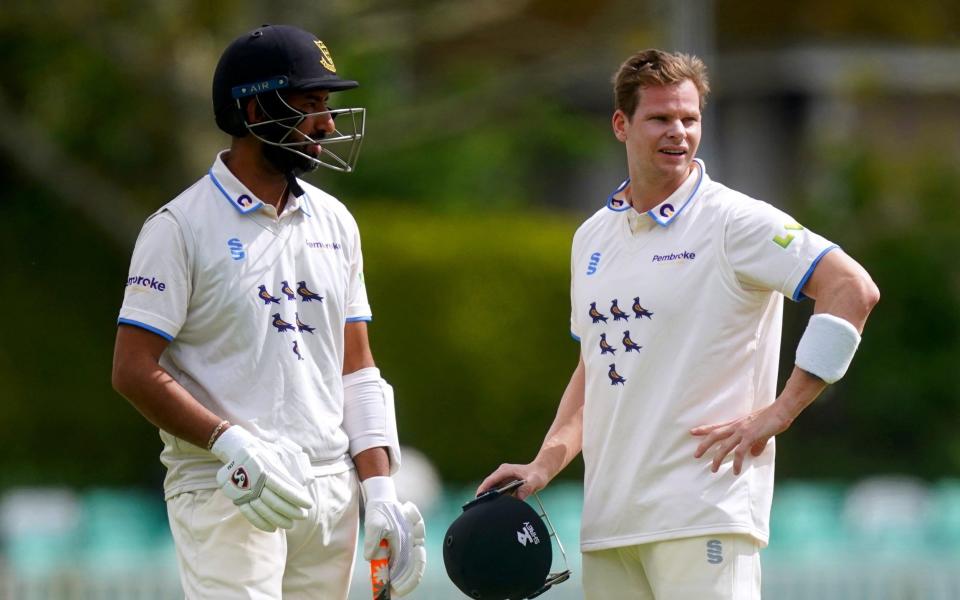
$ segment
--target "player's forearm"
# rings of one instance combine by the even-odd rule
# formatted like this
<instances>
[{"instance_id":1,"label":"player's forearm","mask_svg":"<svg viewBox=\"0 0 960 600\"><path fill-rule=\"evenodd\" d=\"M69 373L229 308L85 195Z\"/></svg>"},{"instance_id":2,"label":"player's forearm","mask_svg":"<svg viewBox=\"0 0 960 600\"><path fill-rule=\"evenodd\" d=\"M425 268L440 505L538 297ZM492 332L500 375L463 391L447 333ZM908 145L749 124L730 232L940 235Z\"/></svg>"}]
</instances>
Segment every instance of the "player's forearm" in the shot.
<instances>
[{"instance_id":1,"label":"player's forearm","mask_svg":"<svg viewBox=\"0 0 960 600\"><path fill-rule=\"evenodd\" d=\"M359 453L353 458L359 480L363 481L371 477L378 476L389 476L390 472L390 462L386 447L377 447L375 448L370 448Z\"/></svg>"},{"instance_id":2,"label":"player's forearm","mask_svg":"<svg viewBox=\"0 0 960 600\"><path fill-rule=\"evenodd\" d=\"M774 403L777 412L786 419L785 428L790 426L795 419L820 395L827 385L824 381L795 366L781 393Z\"/></svg>"},{"instance_id":3,"label":"player's forearm","mask_svg":"<svg viewBox=\"0 0 960 600\"><path fill-rule=\"evenodd\" d=\"M205 448L222 419L204 407L168 373L158 364L145 357L116 361L113 376L113 385L116 391L125 397L143 416L160 429L201 448Z\"/></svg>"},{"instance_id":4,"label":"player's forearm","mask_svg":"<svg viewBox=\"0 0 960 600\"><path fill-rule=\"evenodd\" d=\"M543 469L550 480L561 471L580 453L582 446L585 368L581 359L569 382L560 402L556 416L534 461Z\"/></svg>"}]
</instances>

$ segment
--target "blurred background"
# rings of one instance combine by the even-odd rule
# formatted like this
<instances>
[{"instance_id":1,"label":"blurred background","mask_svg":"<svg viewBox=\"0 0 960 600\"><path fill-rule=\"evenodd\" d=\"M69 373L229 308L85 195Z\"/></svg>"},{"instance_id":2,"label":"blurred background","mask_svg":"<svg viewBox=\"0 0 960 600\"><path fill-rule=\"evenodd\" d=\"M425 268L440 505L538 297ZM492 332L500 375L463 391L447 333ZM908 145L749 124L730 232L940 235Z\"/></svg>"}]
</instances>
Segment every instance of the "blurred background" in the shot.
<instances>
[{"instance_id":1,"label":"blurred background","mask_svg":"<svg viewBox=\"0 0 960 600\"><path fill-rule=\"evenodd\" d=\"M315 32L327 43L343 76L360 80L362 87L334 99L337 105L367 107L367 131L356 174L317 173L309 178L347 203L363 231L367 284L375 315L370 334L377 362L396 390L400 433L408 449L402 489L419 500L427 516L431 564L413 599L461 598L443 573L439 540L480 479L502 462L525 462L534 456L578 355L568 333L569 244L575 229L626 176L623 149L610 134L611 75L631 52L651 46L696 53L707 61L712 80L701 153L713 178L789 211L798 221L837 242L871 272L882 292L849 375L831 388L780 438L771 545L763 552L765 598L960 599L960 269L955 253L960 237L960 4L952 0L886 4L867 0L748 3L723 0L449 0L127 1L7 0L0 11L0 178L0 289L8 310L0 329L0 598L181 598L164 506L158 432L110 387L112 344L132 245L143 219L201 176L228 139L213 124L209 85L218 55L235 36L261 23L293 23ZM578 460L541 495L571 559L575 579L548 593L547 598L580 598L578 532L582 463ZM781 375L787 374L812 302L786 307ZM369 597L362 564L352 598Z\"/></svg>"}]
</instances>

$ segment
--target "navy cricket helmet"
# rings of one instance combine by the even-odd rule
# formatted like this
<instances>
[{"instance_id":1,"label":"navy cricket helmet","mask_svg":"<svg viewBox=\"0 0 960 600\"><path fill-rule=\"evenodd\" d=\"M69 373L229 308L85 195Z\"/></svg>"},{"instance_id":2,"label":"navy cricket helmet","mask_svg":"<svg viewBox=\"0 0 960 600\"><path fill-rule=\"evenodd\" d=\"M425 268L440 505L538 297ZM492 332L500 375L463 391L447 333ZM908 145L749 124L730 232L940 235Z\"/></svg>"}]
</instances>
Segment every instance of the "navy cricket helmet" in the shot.
<instances>
[{"instance_id":1,"label":"navy cricket helmet","mask_svg":"<svg viewBox=\"0 0 960 600\"><path fill-rule=\"evenodd\" d=\"M250 133L272 148L264 149L268 158L284 171L303 172L321 166L344 172L353 171L364 129L365 108L328 109L320 113L304 113L289 105L283 96L286 91L327 90L333 92L358 88L358 82L340 77L331 53L326 44L311 33L292 25L264 25L236 38L221 55L213 77L212 96L216 122L219 128L232 136L243 137ZM323 113L336 120L336 131L331 135L312 137L296 130L305 118ZM260 118L257 122L248 122L245 108L250 99L256 102L256 110ZM322 148L317 156L306 149L318 145Z\"/></svg>"},{"instance_id":2,"label":"navy cricket helmet","mask_svg":"<svg viewBox=\"0 0 960 600\"><path fill-rule=\"evenodd\" d=\"M555 536L546 526L546 512L537 513L529 504L509 494L524 482L517 481L497 490L488 491L464 505L463 512L449 527L443 543L443 558L447 573L452 582L466 595L477 600L521 600L538 596L554 585L569 578L570 570L549 574L553 558L551 538ZM558 546L563 554L563 548L557 539Z\"/></svg>"}]
</instances>

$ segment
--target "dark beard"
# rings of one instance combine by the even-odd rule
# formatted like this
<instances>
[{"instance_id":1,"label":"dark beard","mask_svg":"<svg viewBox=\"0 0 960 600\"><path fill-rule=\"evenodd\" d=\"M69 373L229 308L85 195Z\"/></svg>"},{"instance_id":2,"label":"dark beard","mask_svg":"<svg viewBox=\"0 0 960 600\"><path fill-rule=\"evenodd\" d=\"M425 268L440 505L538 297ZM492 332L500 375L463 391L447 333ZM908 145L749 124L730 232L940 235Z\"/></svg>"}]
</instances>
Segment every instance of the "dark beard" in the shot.
<instances>
[{"instance_id":1,"label":"dark beard","mask_svg":"<svg viewBox=\"0 0 960 600\"><path fill-rule=\"evenodd\" d=\"M263 157L276 169L282 174L297 176L314 170L319 166L316 162L299 155L290 150L280 147L265 143L261 143L261 150Z\"/></svg>"}]
</instances>

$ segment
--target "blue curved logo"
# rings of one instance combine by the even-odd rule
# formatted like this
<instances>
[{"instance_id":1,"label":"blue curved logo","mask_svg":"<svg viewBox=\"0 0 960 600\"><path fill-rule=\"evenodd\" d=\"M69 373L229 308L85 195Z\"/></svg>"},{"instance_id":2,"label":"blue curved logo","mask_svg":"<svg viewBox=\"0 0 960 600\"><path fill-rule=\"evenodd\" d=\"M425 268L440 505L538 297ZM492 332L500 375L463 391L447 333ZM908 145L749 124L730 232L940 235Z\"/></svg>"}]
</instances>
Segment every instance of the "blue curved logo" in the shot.
<instances>
[{"instance_id":1,"label":"blue curved logo","mask_svg":"<svg viewBox=\"0 0 960 600\"><path fill-rule=\"evenodd\" d=\"M232 238L227 241L227 244L231 255L234 260L241 260L245 257L245 253L242 242L237 238Z\"/></svg>"}]
</instances>

